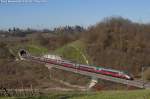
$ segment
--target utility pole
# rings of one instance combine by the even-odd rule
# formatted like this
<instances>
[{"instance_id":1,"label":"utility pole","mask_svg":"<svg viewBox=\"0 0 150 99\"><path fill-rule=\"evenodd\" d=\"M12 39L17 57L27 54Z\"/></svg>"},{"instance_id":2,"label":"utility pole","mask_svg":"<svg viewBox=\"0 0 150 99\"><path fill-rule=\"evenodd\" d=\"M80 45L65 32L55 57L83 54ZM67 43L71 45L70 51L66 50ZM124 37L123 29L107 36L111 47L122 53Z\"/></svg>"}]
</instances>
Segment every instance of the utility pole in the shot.
<instances>
[{"instance_id":1,"label":"utility pole","mask_svg":"<svg viewBox=\"0 0 150 99\"><path fill-rule=\"evenodd\" d=\"M142 64L141 73L141 79L144 84L144 66Z\"/></svg>"},{"instance_id":2,"label":"utility pole","mask_svg":"<svg viewBox=\"0 0 150 99\"><path fill-rule=\"evenodd\" d=\"M141 78L143 85L144 88L144 82L145 84L144 79L144 70L146 66L144 65L142 65L141 70Z\"/></svg>"}]
</instances>

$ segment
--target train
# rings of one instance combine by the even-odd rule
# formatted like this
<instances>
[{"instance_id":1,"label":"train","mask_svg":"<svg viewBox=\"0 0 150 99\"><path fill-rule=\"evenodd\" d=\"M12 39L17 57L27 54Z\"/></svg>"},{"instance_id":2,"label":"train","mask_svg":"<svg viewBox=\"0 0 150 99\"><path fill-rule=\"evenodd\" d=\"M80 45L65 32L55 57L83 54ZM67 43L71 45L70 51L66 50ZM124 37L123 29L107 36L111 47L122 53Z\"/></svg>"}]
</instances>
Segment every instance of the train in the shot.
<instances>
[{"instance_id":1,"label":"train","mask_svg":"<svg viewBox=\"0 0 150 99\"><path fill-rule=\"evenodd\" d=\"M24 56L22 57L27 58L34 61L34 60L37 61L41 62L46 63L57 65L69 68L72 68L78 70L86 71L99 74L110 76L123 79L129 80L133 80L133 76L130 75L132 74L126 73L128 72L113 69L107 68L105 68L101 66L94 66L81 64L75 63L71 61L70 61L60 58L56 59L58 58L54 58L38 57L32 56L28 54L29 55L24 55L27 53L23 53L23 51L21 56Z\"/></svg>"},{"instance_id":2,"label":"train","mask_svg":"<svg viewBox=\"0 0 150 99\"><path fill-rule=\"evenodd\" d=\"M75 63L71 61L60 59L62 60L53 59L45 58L41 58L34 57L30 58L33 60L37 60L42 62L52 64L61 66L74 69L79 70L86 71L99 74L110 76L123 79L129 80L133 80L133 76L130 75L132 74L126 73L128 72L113 69L107 68L105 68L101 66L97 66L87 65Z\"/></svg>"}]
</instances>

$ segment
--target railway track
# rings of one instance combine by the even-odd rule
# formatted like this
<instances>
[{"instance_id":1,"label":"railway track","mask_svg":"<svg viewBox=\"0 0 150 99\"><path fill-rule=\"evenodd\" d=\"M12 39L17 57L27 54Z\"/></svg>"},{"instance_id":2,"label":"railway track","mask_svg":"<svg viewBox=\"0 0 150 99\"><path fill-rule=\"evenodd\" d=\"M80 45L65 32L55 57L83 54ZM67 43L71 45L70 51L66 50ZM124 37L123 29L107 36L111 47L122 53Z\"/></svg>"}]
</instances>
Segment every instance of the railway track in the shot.
<instances>
[{"instance_id":1,"label":"railway track","mask_svg":"<svg viewBox=\"0 0 150 99\"><path fill-rule=\"evenodd\" d=\"M23 56L20 57L29 61L32 61L44 64L46 64L45 66L49 68L50 69L51 67L63 70L72 72L77 73L83 75L94 77L105 80L109 81L123 84L136 87L141 88L150 89L150 83L148 83L136 80L129 80L118 78L105 75L95 73L81 70L76 69L72 68L70 68L58 65L50 64L47 59L47 62L46 59L43 61L43 58L39 57L35 57L36 56L29 55L27 58L27 56L23 57ZM34 56L34 59L31 58L33 58Z\"/></svg>"}]
</instances>

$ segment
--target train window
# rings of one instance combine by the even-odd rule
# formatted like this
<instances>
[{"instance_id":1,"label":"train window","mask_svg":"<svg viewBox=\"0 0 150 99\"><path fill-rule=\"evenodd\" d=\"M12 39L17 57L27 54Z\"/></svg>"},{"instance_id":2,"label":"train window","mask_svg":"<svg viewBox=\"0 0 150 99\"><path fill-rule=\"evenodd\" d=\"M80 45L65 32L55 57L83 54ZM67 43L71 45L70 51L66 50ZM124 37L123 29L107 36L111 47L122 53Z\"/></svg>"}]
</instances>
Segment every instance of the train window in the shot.
<instances>
[{"instance_id":1,"label":"train window","mask_svg":"<svg viewBox=\"0 0 150 99\"><path fill-rule=\"evenodd\" d=\"M116 71L107 69L103 69L101 70L107 71L113 73L119 73Z\"/></svg>"},{"instance_id":2,"label":"train window","mask_svg":"<svg viewBox=\"0 0 150 99\"><path fill-rule=\"evenodd\" d=\"M102 70L102 68L99 68L99 70Z\"/></svg>"},{"instance_id":3,"label":"train window","mask_svg":"<svg viewBox=\"0 0 150 99\"><path fill-rule=\"evenodd\" d=\"M119 72L109 71L112 73L117 73Z\"/></svg>"},{"instance_id":4,"label":"train window","mask_svg":"<svg viewBox=\"0 0 150 99\"><path fill-rule=\"evenodd\" d=\"M102 69L98 67L94 68L97 70L101 70Z\"/></svg>"},{"instance_id":5,"label":"train window","mask_svg":"<svg viewBox=\"0 0 150 99\"><path fill-rule=\"evenodd\" d=\"M77 67L81 66L79 65L81 64L76 64Z\"/></svg>"},{"instance_id":6,"label":"train window","mask_svg":"<svg viewBox=\"0 0 150 99\"><path fill-rule=\"evenodd\" d=\"M57 60L57 63L61 64L62 62L59 60Z\"/></svg>"}]
</instances>

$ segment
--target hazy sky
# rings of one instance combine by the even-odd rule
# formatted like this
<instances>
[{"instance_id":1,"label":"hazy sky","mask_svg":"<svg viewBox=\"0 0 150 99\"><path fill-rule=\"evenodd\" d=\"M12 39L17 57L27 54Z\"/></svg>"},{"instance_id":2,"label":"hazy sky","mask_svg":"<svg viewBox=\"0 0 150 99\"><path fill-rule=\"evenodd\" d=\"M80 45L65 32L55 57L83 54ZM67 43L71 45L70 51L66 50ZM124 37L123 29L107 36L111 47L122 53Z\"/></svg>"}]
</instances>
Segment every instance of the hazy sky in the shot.
<instances>
[{"instance_id":1,"label":"hazy sky","mask_svg":"<svg viewBox=\"0 0 150 99\"><path fill-rule=\"evenodd\" d=\"M150 22L150 0L47 0L47 2L45 3L12 3L0 4L0 28L3 29L11 27L16 27L25 28L29 27L34 28L41 28L39 29L46 28L52 28L56 26L67 25L77 25L88 26L96 23L100 21L105 17L114 16L120 16L131 19L133 21L142 22L146 22L146 23ZM0 2L3 1L7 1L5 0L0 0Z\"/></svg>"}]
</instances>

